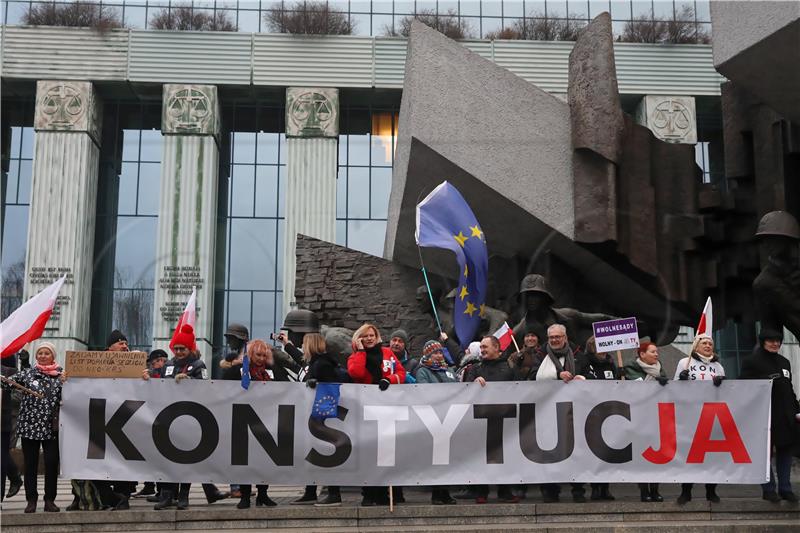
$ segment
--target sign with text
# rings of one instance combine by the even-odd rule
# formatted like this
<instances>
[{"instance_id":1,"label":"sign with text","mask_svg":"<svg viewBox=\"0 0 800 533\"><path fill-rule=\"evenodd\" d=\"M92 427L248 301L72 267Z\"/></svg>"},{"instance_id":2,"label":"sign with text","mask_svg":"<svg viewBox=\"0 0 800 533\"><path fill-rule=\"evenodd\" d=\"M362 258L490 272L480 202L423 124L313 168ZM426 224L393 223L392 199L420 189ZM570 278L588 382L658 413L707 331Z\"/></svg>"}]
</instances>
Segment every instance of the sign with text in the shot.
<instances>
[{"instance_id":1,"label":"sign with text","mask_svg":"<svg viewBox=\"0 0 800 533\"><path fill-rule=\"evenodd\" d=\"M634 349L639 348L639 338L637 322L635 317L618 319L592 323L597 353L603 353L619 350Z\"/></svg>"},{"instance_id":2,"label":"sign with text","mask_svg":"<svg viewBox=\"0 0 800 533\"><path fill-rule=\"evenodd\" d=\"M60 440L62 477L83 479L148 479L156 481L307 485L440 485L572 482L652 482L763 483L768 478L770 382L766 380L729 380L716 387L710 382L674 381L663 387L656 382L594 381L490 382L483 387L474 383L393 385L383 392L373 385L341 384L337 417L320 420L311 416L316 391L297 383L255 382L245 391L237 381L69 379L63 387Z\"/></svg>"},{"instance_id":3,"label":"sign with text","mask_svg":"<svg viewBox=\"0 0 800 533\"><path fill-rule=\"evenodd\" d=\"M147 353L138 351L119 352L101 351L66 351L66 357L65 370L70 378L86 377L91 378L141 378L143 370L147 369Z\"/></svg>"}]
</instances>

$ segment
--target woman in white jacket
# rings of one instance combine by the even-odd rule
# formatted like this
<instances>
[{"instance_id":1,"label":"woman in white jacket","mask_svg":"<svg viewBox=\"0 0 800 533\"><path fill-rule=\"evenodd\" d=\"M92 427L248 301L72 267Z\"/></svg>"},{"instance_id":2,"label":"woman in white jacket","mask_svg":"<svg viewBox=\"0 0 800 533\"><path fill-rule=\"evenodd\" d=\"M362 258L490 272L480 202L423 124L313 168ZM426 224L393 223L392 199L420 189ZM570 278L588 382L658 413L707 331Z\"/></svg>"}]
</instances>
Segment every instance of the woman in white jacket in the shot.
<instances>
[{"instance_id":1,"label":"woman in white jacket","mask_svg":"<svg viewBox=\"0 0 800 533\"><path fill-rule=\"evenodd\" d=\"M680 360L676 369L674 380L707 381L712 381L715 386L719 386L725 378L725 371L718 357L714 352L714 342L712 337L706 334L700 334L695 337L690 356ZM677 500L678 504L682 505L692 500L692 493L693 483L682 483L681 488L681 493ZM720 499L716 492L716 484L706 484L706 499L711 502L718 503Z\"/></svg>"}]
</instances>

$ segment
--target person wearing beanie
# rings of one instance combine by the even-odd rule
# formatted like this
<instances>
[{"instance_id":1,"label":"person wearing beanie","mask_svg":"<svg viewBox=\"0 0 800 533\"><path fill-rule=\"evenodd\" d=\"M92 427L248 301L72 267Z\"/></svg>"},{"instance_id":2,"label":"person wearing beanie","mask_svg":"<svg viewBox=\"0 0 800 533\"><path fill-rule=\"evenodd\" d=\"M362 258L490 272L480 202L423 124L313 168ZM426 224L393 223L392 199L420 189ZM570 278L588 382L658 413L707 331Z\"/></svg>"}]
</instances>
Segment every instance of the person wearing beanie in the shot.
<instances>
[{"instance_id":1,"label":"person wearing beanie","mask_svg":"<svg viewBox=\"0 0 800 533\"><path fill-rule=\"evenodd\" d=\"M22 395L17 428L17 434L21 437L24 462L24 484L27 503L24 513L32 513L36 511L39 493L37 487L40 448L44 453L45 478L44 512L57 512L61 510L55 505L59 467L58 427L58 417L61 401L62 383L67 378L63 370L56 362L56 348L51 342L40 342L34 352L36 363L32 368L15 373L8 379L39 394L35 396L29 392ZM2 385L3 390L12 390L12 385L3 380Z\"/></svg>"},{"instance_id":2,"label":"person wearing beanie","mask_svg":"<svg viewBox=\"0 0 800 533\"><path fill-rule=\"evenodd\" d=\"M762 329L759 335L759 343L751 356L744 360L740 374L740 379L768 379L772 381L771 400L771 456L775 462L776 470L770 469L769 482L762 484L762 498L776 504L782 499L795 504L799 499L793 492L790 478L793 452L800 444L800 406L792 385L792 370L790 361L779 353L784 336L780 330ZM777 493L776 490L776 472L777 474Z\"/></svg>"},{"instance_id":3,"label":"person wearing beanie","mask_svg":"<svg viewBox=\"0 0 800 533\"><path fill-rule=\"evenodd\" d=\"M129 351L128 340L126 336L120 331L115 329L109 335L106 341L106 351Z\"/></svg>"},{"instance_id":4,"label":"person wearing beanie","mask_svg":"<svg viewBox=\"0 0 800 533\"><path fill-rule=\"evenodd\" d=\"M406 376L405 383L412 384L417 382L415 375L417 368L419 364L419 360L411 357L408 351L409 339L407 332L402 329L397 329L390 335L389 347L406 370Z\"/></svg>"},{"instance_id":5,"label":"person wearing beanie","mask_svg":"<svg viewBox=\"0 0 800 533\"><path fill-rule=\"evenodd\" d=\"M682 381L711 381L716 386L720 386L725 377L725 371L718 357L714 352L714 341L712 337L706 334L699 334L694 339L689 357L683 358L678 362L674 379ZM692 500L692 493L693 483L681 483L681 493L676 501L680 506ZM716 492L716 484L706 484L706 499L713 503L719 503L720 499Z\"/></svg>"},{"instance_id":6,"label":"person wearing beanie","mask_svg":"<svg viewBox=\"0 0 800 533\"><path fill-rule=\"evenodd\" d=\"M207 369L197 350L194 329L190 324L182 324L174 333L169 346L174 355L173 359L165 366L163 375L164 379L173 379L177 384L186 379L208 379ZM188 495L191 487L191 483L162 483L159 502L154 505L154 510L161 510L175 506L179 511L188 509L189 504ZM202 485L208 504L230 497L229 493L220 491L214 484L204 483Z\"/></svg>"}]
</instances>

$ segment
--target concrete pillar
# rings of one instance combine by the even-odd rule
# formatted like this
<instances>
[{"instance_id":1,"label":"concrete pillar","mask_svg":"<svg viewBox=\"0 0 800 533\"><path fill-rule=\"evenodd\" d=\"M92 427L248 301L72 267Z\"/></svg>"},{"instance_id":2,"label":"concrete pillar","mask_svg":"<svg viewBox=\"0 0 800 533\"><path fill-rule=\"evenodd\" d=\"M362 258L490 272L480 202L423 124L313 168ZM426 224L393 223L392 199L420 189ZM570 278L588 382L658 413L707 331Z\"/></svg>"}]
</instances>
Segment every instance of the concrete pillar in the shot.
<instances>
[{"instance_id":1,"label":"concrete pillar","mask_svg":"<svg viewBox=\"0 0 800 533\"><path fill-rule=\"evenodd\" d=\"M637 108L635 121L651 130L658 139L666 142L682 144L697 144L697 122L694 96L675 96L645 95Z\"/></svg>"},{"instance_id":2,"label":"concrete pillar","mask_svg":"<svg viewBox=\"0 0 800 533\"><path fill-rule=\"evenodd\" d=\"M163 87L162 119L163 151L161 181L161 192L156 250L156 277L154 302L154 347L167 349L178 319L194 287L197 287L197 322L196 326L197 346L210 368L212 345L215 249L219 150L220 112L216 86L202 85L167 85Z\"/></svg>"},{"instance_id":3,"label":"concrete pillar","mask_svg":"<svg viewBox=\"0 0 800 533\"><path fill-rule=\"evenodd\" d=\"M287 157L287 181L285 221L283 291L283 314L294 307L295 270L296 266L295 250L297 233L303 234L335 243L337 158L339 126L339 105L338 90L330 88L293 88L287 88L286 115Z\"/></svg>"},{"instance_id":4,"label":"concrete pillar","mask_svg":"<svg viewBox=\"0 0 800 533\"><path fill-rule=\"evenodd\" d=\"M32 175L31 203L29 217L24 298L28 298L64 274L68 276L43 337L55 344L62 363L65 350L86 349L88 343L95 228L96 200L101 119L101 105L91 82L57 81L38 81L37 86L34 126L36 131Z\"/></svg>"}]
</instances>

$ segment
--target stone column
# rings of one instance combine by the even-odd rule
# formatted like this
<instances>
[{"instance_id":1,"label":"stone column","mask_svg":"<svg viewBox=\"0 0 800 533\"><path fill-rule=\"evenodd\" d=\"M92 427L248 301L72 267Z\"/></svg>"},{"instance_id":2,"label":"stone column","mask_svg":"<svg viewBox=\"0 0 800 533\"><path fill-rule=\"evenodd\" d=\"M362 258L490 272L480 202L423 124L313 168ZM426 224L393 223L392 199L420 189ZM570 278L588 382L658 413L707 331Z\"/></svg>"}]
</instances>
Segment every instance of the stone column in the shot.
<instances>
[{"instance_id":1,"label":"stone column","mask_svg":"<svg viewBox=\"0 0 800 533\"><path fill-rule=\"evenodd\" d=\"M166 84L163 88L162 119L163 149L160 204L156 250L156 275L154 313L154 347L167 348L178 319L194 287L197 286L197 317L196 332L198 348L210 369L213 326L213 303L219 148L220 112L216 86L204 85L176 85Z\"/></svg>"},{"instance_id":2,"label":"stone column","mask_svg":"<svg viewBox=\"0 0 800 533\"><path fill-rule=\"evenodd\" d=\"M283 289L283 314L294 307L294 297L296 258L295 254L297 233L302 234L335 243L337 158L339 126L339 105L338 90L331 88L287 88L286 115L287 157L287 181L285 221Z\"/></svg>"},{"instance_id":3,"label":"stone column","mask_svg":"<svg viewBox=\"0 0 800 533\"><path fill-rule=\"evenodd\" d=\"M651 130L656 138L666 142L682 144L697 144L697 133L695 101L694 97L688 96L675 96L645 95L639 105L636 112L636 122Z\"/></svg>"},{"instance_id":4,"label":"stone column","mask_svg":"<svg viewBox=\"0 0 800 533\"><path fill-rule=\"evenodd\" d=\"M24 295L27 299L64 274L68 276L43 337L56 345L59 359L63 363L65 350L86 349L88 344L95 229L96 199L101 119L101 105L91 82L55 81L38 81L34 122L35 136Z\"/></svg>"}]
</instances>

